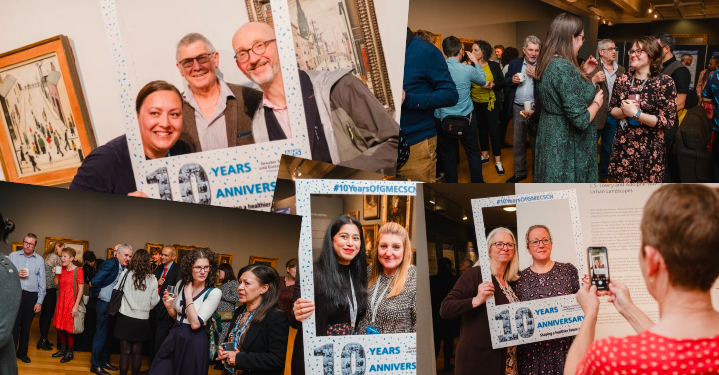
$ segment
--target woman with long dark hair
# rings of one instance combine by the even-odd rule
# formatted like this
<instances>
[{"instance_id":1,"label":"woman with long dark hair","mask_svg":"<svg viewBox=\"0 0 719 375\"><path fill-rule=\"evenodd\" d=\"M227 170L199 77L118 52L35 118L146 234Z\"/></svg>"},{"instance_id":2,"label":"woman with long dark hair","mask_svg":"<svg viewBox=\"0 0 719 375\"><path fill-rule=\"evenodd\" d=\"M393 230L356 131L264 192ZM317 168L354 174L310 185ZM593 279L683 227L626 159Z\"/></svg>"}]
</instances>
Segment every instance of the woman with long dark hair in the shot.
<instances>
[{"instance_id":1,"label":"woman with long dark hair","mask_svg":"<svg viewBox=\"0 0 719 375\"><path fill-rule=\"evenodd\" d=\"M568 13L562 13L554 19L549 28L545 42L537 61L536 78L539 82L538 89L542 102L542 113L539 122L536 144L534 182L562 183L598 181L597 155L597 139L594 119L603 102L603 91L597 91L588 76L597 65L597 60L590 56L581 69L577 61L577 54L585 39L583 21L578 17Z\"/></svg>"},{"instance_id":2,"label":"woman with long dark hair","mask_svg":"<svg viewBox=\"0 0 719 375\"><path fill-rule=\"evenodd\" d=\"M279 375L284 374L285 359L287 348L289 322L286 315L279 307L279 299L280 279L276 270L266 265L254 264L243 267L239 272L239 285L237 290L241 304L234 312L231 327L224 342L232 342L235 348L234 352L228 352L219 347L218 359L225 361L226 373L234 373L239 370L270 375L274 374Z\"/></svg>"},{"instance_id":3,"label":"woman with long dark hair","mask_svg":"<svg viewBox=\"0 0 719 375\"><path fill-rule=\"evenodd\" d=\"M222 292L222 297L218 306L218 311L235 311L235 305L239 302L238 289L238 281L234 274L232 266L227 263L219 264L219 277L221 284L219 288ZM230 327L230 321L222 321L222 334L224 335Z\"/></svg>"},{"instance_id":4,"label":"woman with long dark hair","mask_svg":"<svg viewBox=\"0 0 719 375\"><path fill-rule=\"evenodd\" d=\"M59 276L55 271L57 266L61 266L61 252L65 245L62 241L55 241L46 249L43 257L45 265L46 285L46 295L43 301L39 322L40 328L40 339L37 344L37 348L48 351L52 350L52 345L47 339L50 326L55 312L57 300L57 292L59 280Z\"/></svg>"},{"instance_id":5,"label":"woman with long dark hair","mask_svg":"<svg viewBox=\"0 0 719 375\"><path fill-rule=\"evenodd\" d=\"M138 375L142 362L142 348L143 342L149 339L150 325L149 321L150 311L160 300L158 293L158 281L152 272L151 255L144 249L140 249L133 254L128 268L119 276L117 284L114 289L119 290L122 286L123 298L115 326L114 337L120 340L120 356L119 369L121 375L127 375L129 368L130 353L132 355L132 375Z\"/></svg>"},{"instance_id":6,"label":"woman with long dark hair","mask_svg":"<svg viewBox=\"0 0 719 375\"><path fill-rule=\"evenodd\" d=\"M292 374L304 374L304 355L301 322L315 313L316 336L350 335L366 312L367 298L367 269L366 252L360 222L353 217L344 214L335 218L327 228L319 260L313 264L314 292L314 301L300 298L300 282L295 282L294 318L289 322L299 330L295 340L292 358Z\"/></svg>"},{"instance_id":7,"label":"woman with long dark hair","mask_svg":"<svg viewBox=\"0 0 719 375\"><path fill-rule=\"evenodd\" d=\"M183 258L180 267L180 281L177 285L174 295L165 290L163 302L170 316L176 320L163 344L157 353L150 369L151 374L166 375L189 374L208 375L210 360L210 346L208 332L205 327L205 322L209 320L216 310L222 296L221 291L215 287L218 271L218 255L210 250L196 248Z\"/></svg>"},{"instance_id":8,"label":"woman with long dark hair","mask_svg":"<svg viewBox=\"0 0 719 375\"><path fill-rule=\"evenodd\" d=\"M629 58L631 70L616 79L609 106L611 115L620 121L620 125L617 129L610 159L609 172L619 183L643 183L664 182L666 156L665 131L672 129L676 118L676 103L677 91L673 80L670 76L662 74L662 47L655 37L643 37L634 41L629 52Z\"/></svg>"}]
</instances>

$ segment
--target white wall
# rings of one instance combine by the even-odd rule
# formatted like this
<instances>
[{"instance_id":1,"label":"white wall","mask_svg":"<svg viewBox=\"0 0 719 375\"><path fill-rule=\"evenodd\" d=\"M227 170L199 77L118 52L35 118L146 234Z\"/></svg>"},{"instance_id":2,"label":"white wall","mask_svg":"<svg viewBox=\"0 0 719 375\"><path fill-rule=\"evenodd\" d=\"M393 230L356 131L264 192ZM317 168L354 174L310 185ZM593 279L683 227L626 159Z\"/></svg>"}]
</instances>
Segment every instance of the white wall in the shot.
<instances>
[{"instance_id":1,"label":"white wall","mask_svg":"<svg viewBox=\"0 0 719 375\"><path fill-rule=\"evenodd\" d=\"M125 132L122 121L120 94L116 83L117 77L102 18L101 0L65 0L61 2L48 0L17 1L0 0L0 8L5 16L0 24L0 52L9 51L60 34L68 36L71 40L97 143L101 145ZM220 69L226 81L240 84L249 82L234 64L231 39L236 29L248 19L244 0L215 0L207 3L185 0L123 0L117 2L124 48L129 65L134 92L129 95L133 98L142 86L149 81L159 79L167 80L182 89L184 83L175 65L175 45L180 38L190 32L200 32L209 38L220 53ZM396 107L401 105L406 27L409 0L375 1L375 8ZM0 171L0 181L5 179Z\"/></svg>"}]
</instances>

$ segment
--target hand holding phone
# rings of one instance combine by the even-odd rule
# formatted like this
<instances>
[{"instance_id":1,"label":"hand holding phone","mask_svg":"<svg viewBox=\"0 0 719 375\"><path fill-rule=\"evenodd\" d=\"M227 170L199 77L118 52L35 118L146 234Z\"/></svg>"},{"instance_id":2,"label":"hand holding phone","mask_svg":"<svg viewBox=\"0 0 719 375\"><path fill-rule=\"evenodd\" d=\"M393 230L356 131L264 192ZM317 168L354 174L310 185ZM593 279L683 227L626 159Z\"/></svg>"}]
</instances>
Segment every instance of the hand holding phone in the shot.
<instances>
[{"instance_id":1,"label":"hand holding phone","mask_svg":"<svg viewBox=\"0 0 719 375\"><path fill-rule=\"evenodd\" d=\"M226 352L234 352L235 350L234 343L232 342L226 342L221 344L222 350Z\"/></svg>"},{"instance_id":2,"label":"hand holding phone","mask_svg":"<svg viewBox=\"0 0 719 375\"><path fill-rule=\"evenodd\" d=\"M610 281L607 250L607 247L588 247L588 260L591 284L596 286L598 291L608 291Z\"/></svg>"}]
</instances>

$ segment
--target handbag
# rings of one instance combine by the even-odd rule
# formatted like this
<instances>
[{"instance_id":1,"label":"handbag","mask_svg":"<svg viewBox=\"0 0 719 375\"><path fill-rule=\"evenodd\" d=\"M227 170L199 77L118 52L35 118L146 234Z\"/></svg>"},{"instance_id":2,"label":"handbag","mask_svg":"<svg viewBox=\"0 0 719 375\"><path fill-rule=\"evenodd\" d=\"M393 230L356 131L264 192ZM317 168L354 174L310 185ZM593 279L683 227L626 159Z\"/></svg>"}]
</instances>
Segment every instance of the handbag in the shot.
<instances>
[{"instance_id":1,"label":"handbag","mask_svg":"<svg viewBox=\"0 0 719 375\"><path fill-rule=\"evenodd\" d=\"M449 115L444 117L441 121L441 125L442 133L446 136L452 138L460 138L468 131L471 121L471 112L469 117L454 115Z\"/></svg>"},{"instance_id":2,"label":"handbag","mask_svg":"<svg viewBox=\"0 0 719 375\"><path fill-rule=\"evenodd\" d=\"M119 313L119 312L124 294L124 288L125 282L129 273L129 271L125 273L125 274L118 289L113 289L112 292L111 298L104 311L104 314L110 316L114 316Z\"/></svg>"},{"instance_id":3,"label":"handbag","mask_svg":"<svg viewBox=\"0 0 719 375\"><path fill-rule=\"evenodd\" d=\"M218 313L220 316L222 322L231 321L233 316L233 311L219 311Z\"/></svg>"},{"instance_id":4,"label":"handbag","mask_svg":"<svg viewBox=\"0 0 719 375\"><path fill-rule=\"evenodd\" d=\"M85 302L84 304L84 299L81 299L78 306L78 312L77 316L73 320L73 334L81 334L84 330L84 319L86 311ZM77 266L73 273L73 294L76 301L77 295Z\"/></svg>"}]
</instances>

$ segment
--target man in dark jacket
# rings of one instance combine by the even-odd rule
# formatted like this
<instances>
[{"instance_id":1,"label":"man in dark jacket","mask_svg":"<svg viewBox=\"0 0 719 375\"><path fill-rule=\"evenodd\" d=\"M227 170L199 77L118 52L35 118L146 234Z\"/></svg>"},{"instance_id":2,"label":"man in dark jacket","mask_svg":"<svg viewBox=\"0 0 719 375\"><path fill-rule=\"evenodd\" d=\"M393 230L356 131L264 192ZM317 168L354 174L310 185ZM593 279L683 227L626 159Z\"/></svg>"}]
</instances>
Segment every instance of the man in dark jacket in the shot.
<instances>
[{"instance_id":1,"label":"man in dark jacket","mask_svg":"<svg viewBox=\"0 0 719 375\"><path fill-rule=\"evenodd\" d=\"M173 320L169 315L163 303L159 302L150 312L150 338L149 342L150 352L150 363L152 363L157 352L166 338L172 325ZM175 286L179 280L179 264L174 262L176 258L176 249L172 246L165 246L161 252L161 265L156 268L154 273L159 285L158 292L161 299L164 295L164 292L168 286Z\"/></svg>"},{"instance_id":2,"label":"man in dark jacket","mask_svg":"<svg viewBox=\"0 0 719 375\"><path fill-rule=\"evenodd\" d=\"M436 157L437 135L434 119L434 110L438 108L451 107L457 104L459 97L455 84L450 74L445 60L442 54L436 46L414 35L408 27L407 32L403 89L403 99L400 123L400 127L404 133L410 146L410 154L409 159L401 169L397 171L397 176L412 180L430 183L435 181L436 173Z\"/></svg>"}]
</instances>

